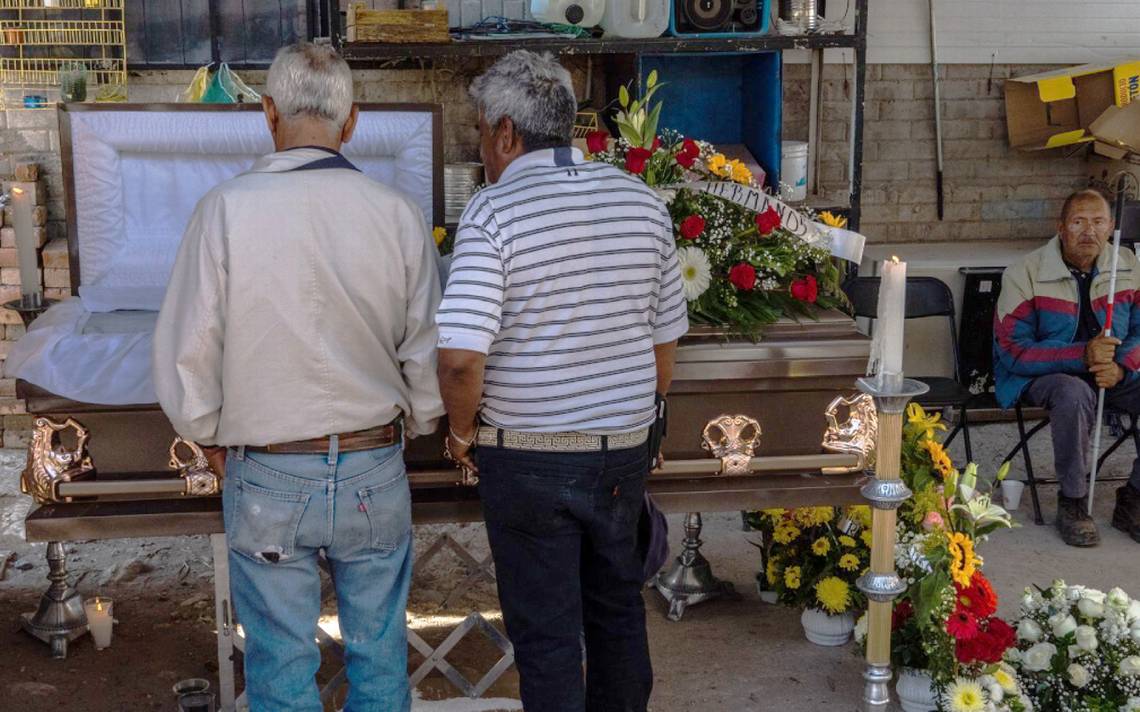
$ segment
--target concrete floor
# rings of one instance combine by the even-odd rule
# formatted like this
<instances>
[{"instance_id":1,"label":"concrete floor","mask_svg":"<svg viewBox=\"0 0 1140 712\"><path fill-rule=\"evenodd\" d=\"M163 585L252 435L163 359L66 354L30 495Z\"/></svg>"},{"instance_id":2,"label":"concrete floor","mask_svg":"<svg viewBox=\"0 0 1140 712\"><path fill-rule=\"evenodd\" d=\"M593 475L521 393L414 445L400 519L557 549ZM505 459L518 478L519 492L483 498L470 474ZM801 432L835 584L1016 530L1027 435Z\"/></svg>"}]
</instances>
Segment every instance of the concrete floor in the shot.
<instances>
[{"instance_id":1,"label":"concrete floor","mask_svg":"<svg viewBox=\"0 0 1140 712\"><path fill-rule=\"evenodd\" d=\"M759 565L756 549L748 542L757 535L741 531L739 513L706 514L703 551L718 576L735 584L740 600L718 600L691 608L680 623L669 622L664 615L665 608L657 593L647 592L649 632L656 676L652 708L655 712L713 711L855 712L861 694L863 665L852 645L831 649L814 646L803 638L798 612L759 602L753 580ZM1015 530L998 532L980 552L985 558L985 569L1001 597L1001 614L1013 617L1021 590L1030 583L1046 584L1056 577L1104 589L1117 586L1140 596L1139 545L1106 525L1101 527L1103 543L1094 550L1069 549L1062 544L1052 526L1033 526L1027 491L1016 517L1022 526ZM3 602L43 590L42 548L23 544L18 529L29 500L13 492L22 457L19 453L0 451L0 549L15 551L17 563L33 562L36 569L9 568L7 578L0 585L0 607L13 613L6 625L15 625L14 610ZM975 454L984 471L992 471L1015 441L1013 424L991 424L973 428ZM149 575L160 578L178 570L183 559L194 562L194 575L208 576L207 564L193 558L209 555L202 539L174 547L177 555ZM146 542L107 543L112 549L96 552L92 543L77 545L86 559L73 568L91 567L96 573L109 557L133 557ZM417 703L415 709L425 712L471 712L490 709L484 704L454 700ZM1040 435L1032 448L1040 475L1051 475L1051 447L1047 434ZM1097 519L1103 523L1109 518L1116 483L1098 488ZM1132 448L1122 448L1105 469L1108 476L1128 473ZM1055 488L1041 489L1046 519L1051 522L1055 505ZM681 516L670 517L673 552L679 551ZM957 463L964 460L960 440L951 449ZM519 709L505 699L497 709ZM171 603L156 598L154 607L172 607ZM46 655L41 673L51 675ZM1019 462L1011 476L1022 477ZM51 709L88 709L51 705Z\"/></svg>"}]
</instances>

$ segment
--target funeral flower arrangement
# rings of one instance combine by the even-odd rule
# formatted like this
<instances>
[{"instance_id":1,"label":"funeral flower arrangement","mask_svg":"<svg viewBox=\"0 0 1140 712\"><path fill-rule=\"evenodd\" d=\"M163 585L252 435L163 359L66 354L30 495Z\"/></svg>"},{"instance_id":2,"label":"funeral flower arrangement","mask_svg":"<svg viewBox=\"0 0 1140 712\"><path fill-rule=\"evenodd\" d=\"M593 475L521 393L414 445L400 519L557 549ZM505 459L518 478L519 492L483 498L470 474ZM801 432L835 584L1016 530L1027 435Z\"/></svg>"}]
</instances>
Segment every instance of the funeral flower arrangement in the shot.
<instances>
[{"instance_id":1,"label":"funeral flower arrangement","mask_svg":"<svg viewBox=\"0 0 1140 712\"><path fill-rule=\"evenodd\" d=\"M938 414L928 414L917 404L910 405L903 431L902 478L915 495L900 507L895 554L896 569L909 586L905 594L896 600L892 618L892 664L927 671L933 680L941 710L1015 712L1027 709L1014 670L1002 660L1016 641L1014 628L996 615L998 599L981 569L983 562L976 549L993 531L1012 526L1010 515L992 500L994 485L1006 475L1004 469L987 481L972 463L959 473L939 440L938 433L946 429ZM856 628L857 638L865 633L864 620Z\"/></svg>"},{"instance_id":2,"label":"funeral flower arrangement","mask_svg":"<svg viewBox=\"0 0 1140 712\"><path fill-rule=\"evenodd\" d=\"M777 592L780 603L793 607L818 609L833 616L860 610L865 605L865 598L855 585L857 578L867 569L870 560L871 522L870 508L866 506L843 508L826 506L791 509L769 509L748 514L749 523L764 533L764 575L769 589Z\"/></svg>"},{"instance_id":3,"label":"funeral flower arrangement","mask_svg":"<svg viewBox=\"0 0 1140 712\"><path fill-rule=\"evenodd\" d=\"M1028 588L1023 596L1017 626L1017 647L1005 655L1017 673L1025 692L1036 710L1071 710L1075 712L1140 712L1140 603L1117 587L1107 593L1058 580L1046 589Z\"/></svg>"},{"instance_id":4,"label":"funeral flower arrangement","mask_svg":"<svg viewBox=\"0 0 1140 712\"><path fill-rule=\"evenodd\" d=\"M841 271L826 249L809 244L788 229L784 217L774 207L747 207L729 198L734 187L752 189L747 194L755 197L763 195L750 170L738 160L729 159L710 143L658 127L662 103L650 104L660 85L655 71L647 78L645 95L635 100L623 86L619 93L620 110L614 118L620 134L610 147L609 135L601 130L586 137L592 159L609 163L643 180L663 197L673 221L684 290L692 322L724 327L755 338L761 328L783 316L811 316L813 304L825 308L846 307L847 300L840 288ZM820 216L829 226L842 227L846 221L826 213ZM711 186L717 190L701 190L697 185ZM796 220L806 220L806 216L796 214Z\"/></svg>"}]
</instances>

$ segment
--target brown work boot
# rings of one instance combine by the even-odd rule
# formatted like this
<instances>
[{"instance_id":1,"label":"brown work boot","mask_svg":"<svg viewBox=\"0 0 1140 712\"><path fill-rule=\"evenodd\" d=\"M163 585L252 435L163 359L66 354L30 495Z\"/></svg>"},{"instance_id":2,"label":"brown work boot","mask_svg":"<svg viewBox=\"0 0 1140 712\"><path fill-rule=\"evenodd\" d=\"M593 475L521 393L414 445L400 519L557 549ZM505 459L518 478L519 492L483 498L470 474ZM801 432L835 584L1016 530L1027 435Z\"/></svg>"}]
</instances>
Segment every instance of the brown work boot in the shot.
<instances>
[{"instance_id":1,"label":"brown work boot","mask_svg":"<svg viewBox=\"0 0 1140 712\"><path fill-rule=\"evenodd\" d=\"M1133 540L1140 542L1140 491L1127 484L1116 491L1116 504L1113 515L1112 526L1130 535Z\"/></svg>"},{"instance_id":2,"label":"brown work boot","mask_svg":"<svg viewBox=\"0 0 1140 712\"><path fill-rule=\"evenodd\" d=\"M1067 545L1078 547L1090 547L1097 546L1100 540L1096 525L1087 512L1088 496L1077 499L1069 498L1059 494L1056 524L1063 540Z\"/></svg>"}]
</instances>

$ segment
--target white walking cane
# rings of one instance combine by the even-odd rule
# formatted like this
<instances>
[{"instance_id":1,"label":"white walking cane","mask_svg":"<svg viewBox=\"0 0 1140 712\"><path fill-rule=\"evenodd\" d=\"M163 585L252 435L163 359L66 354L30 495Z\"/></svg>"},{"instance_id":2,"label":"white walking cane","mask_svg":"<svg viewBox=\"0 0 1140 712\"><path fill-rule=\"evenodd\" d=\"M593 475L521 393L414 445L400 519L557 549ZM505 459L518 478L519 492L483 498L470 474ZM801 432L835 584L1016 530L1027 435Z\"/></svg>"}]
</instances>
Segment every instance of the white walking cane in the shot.
<instances>
[{"instance_id":1,"label":"white walking cane","mask_svg":"<svg viewBox=\"0 0 1140 712\"><path fill-rule=\"evenodd\" d=\"M1112 336L1112 328L1118 264L1121 235L1121 226L1123 215L1123 208L1126 197L1122 179L1118 184L1118 191L1114 213L1115 222L1113 240L1113 252L1104 328L1104 336ZM1093 504L1099 457L1103 414L1106 396L1106 389L1102 387L1099 390L1092 450L1092 460L1088 499L1088 515L1092 515Z\"/></svg>"}]
</instances>

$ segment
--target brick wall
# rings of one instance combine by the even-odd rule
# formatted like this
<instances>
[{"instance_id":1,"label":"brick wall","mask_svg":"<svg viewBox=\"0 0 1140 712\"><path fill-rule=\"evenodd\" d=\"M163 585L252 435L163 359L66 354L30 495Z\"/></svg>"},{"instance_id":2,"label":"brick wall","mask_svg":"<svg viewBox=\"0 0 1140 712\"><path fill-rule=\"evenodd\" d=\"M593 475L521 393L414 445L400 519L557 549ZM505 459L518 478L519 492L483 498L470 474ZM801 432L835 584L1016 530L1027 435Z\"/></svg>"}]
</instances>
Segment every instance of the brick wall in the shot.
<instances>
[{"instance_id":1,"label":"brick wall","mask_svg":"<svg viewBox=\"0 0 1140 712\"><path fill-rule=\"evenodd\" d=\"M1059 153L1023 154L1007 148L1002 83L1007 76L1037 71L1037 67L994 66L982 65L946 65L943 85L946 213L941 223L935 215L935 152L932 95L929 68L923 65L873 65L868 68L864 155L864 214L862 230L874 242L895 242L1019 238L1038 239L1051 235L1062 197L1084 181L1086 164L1082 156L1066 157ZM45 287L49 296L63 296L69 285L65 237L63 187L54 110L0 112L0 178L10 175L16 162L38 161L48 197L47 245L43 254ZM466 86L482 65L473 63L426 70L365 70L355 72L357 100L375 102L438 102L444 105L446 162L477 160L477 117L466 96ZM821 174L823 193L840 203L846 199L852 67L827 64L824 74L823 135ZM809 66L785 66L784 137L806 140ZM192 71L142 72L131 78L130 99L139 102L177 101ZM31 421L14 397L14 382L5 378L0 381L0 442L9 447L24 444ZM15 314L0 308L0 360L24 330ZM586 62L578 58L569 62L580 97L585 94ZM11 294L16 273L0 264L0 295ZM264 72L249 72L242 75L255 88L264 84ZM596 67L592 86L596 92L605 82Z\"/></svg>"},{"instance_id":2,"label":"brick wall","mask_svg":"<svg viewBox=\"0 0 1140 712\"><path fill-rule=\"evenodd\" d=\"M901 242L1004 239L1040 239L1052 235L1063 198L1075 188L1086 186L1086 161L1082 152L1070 155L1061 150L1033 153L1018 152L1008 147L1004 107L1004 79L1037 71L1045 67L970 65L945 65L941 85L943 106L944 220L936 219L936 156L931 73L927 65L870 65L867 71L864 138L862 231L873 242ZM826 64L823 79L823 140L820 173L823 196L844 203L847 189L852 67ZM788 64L785 68L785 139L807 140L809 66Z\"/></svg>"}]
</instances>

